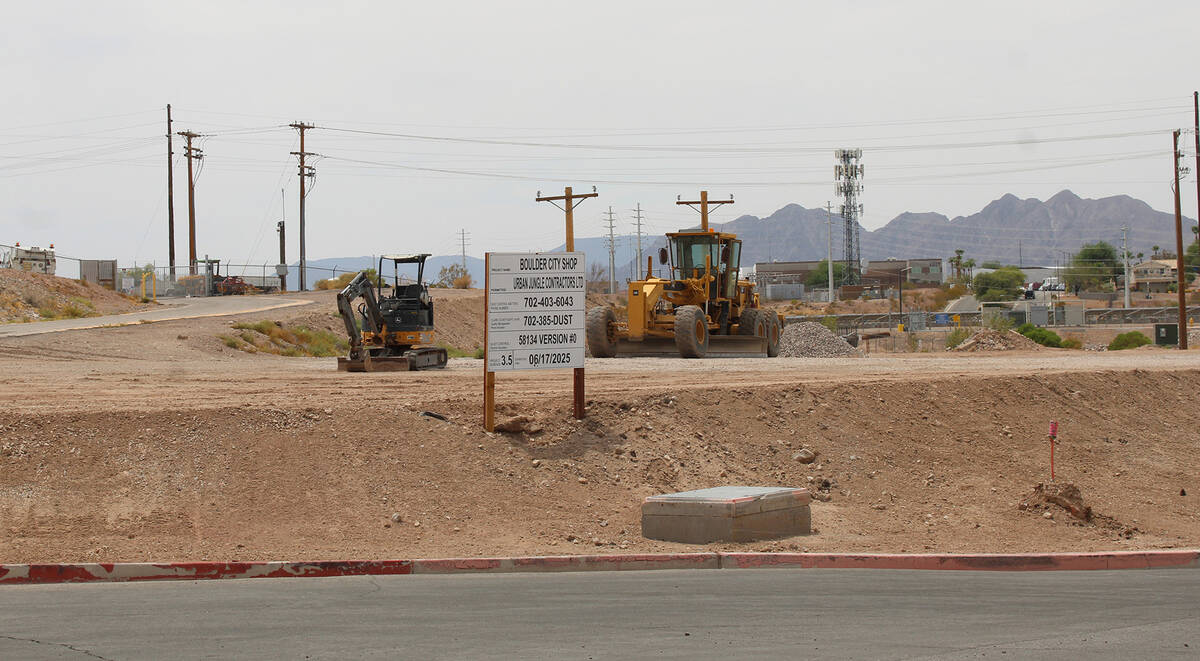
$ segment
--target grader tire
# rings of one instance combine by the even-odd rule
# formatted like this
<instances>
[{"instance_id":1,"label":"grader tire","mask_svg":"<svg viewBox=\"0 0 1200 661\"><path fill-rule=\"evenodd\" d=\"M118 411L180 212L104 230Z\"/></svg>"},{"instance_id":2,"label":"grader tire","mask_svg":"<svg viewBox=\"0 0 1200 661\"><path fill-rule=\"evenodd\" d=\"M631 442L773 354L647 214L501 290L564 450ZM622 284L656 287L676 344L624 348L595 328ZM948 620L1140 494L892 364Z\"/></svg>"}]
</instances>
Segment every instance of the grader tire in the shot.
<instances>
[{"instance_id":1,"label":"grader tire","mask_svg":"<svg viewBox=\"0 0 1200 661\"><path fill-rule=\"evenodd\" d=\"M602 358L614 357L616 353L615 315L612 309L606 306L593 308L586 313L586 338L589 351L593 357Z\"/></svg>"},{"instance_id":2,"label":"grader tire","mask_svg":"<svg viewBox=\"0 0 1200 661\"><path fill-rule=\"evenodd\" d=\"M675 342L681 356L685 358L704 358L707 352L709 340L709 335L706 316L698 306L684 306L676 310L674 328Z\"/></svg>"},{"instance_id":3,"label":"grader tire","mask_svg":"<svg viewBox=\"0 0 1200 661\"><path fill-rule=\"evenodd\" d=\"M759 315L759 310L751 308L743 310L740 314L737 335L756 335L755 331L756 321Z\"/></svg>"},{"instance_id":4,"label":"grader tire","mask_svg":"<svg viewBox=\"0 0 1200 661\"><path fill-rule=\"evenodd\" d=\"M779 353L782 330L782 325L777 314L771 310L765 314L766 322L767 352L769 357L777 357Z\"/></svg>"}]
</instances>

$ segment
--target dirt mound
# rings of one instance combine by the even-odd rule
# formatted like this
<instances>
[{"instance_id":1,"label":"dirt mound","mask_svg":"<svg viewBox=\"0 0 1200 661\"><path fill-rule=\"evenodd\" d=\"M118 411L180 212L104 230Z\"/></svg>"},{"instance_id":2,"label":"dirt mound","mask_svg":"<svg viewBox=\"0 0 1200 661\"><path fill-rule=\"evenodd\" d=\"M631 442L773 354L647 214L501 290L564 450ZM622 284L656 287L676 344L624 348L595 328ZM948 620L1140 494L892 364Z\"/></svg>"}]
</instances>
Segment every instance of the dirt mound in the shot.
<instances>
[{"instance_id":1,"label":"dirt mound","mask_svg":"<svg viewBox=\"0 0 1200 661\"><path fill-rule=\"evenodd\" d=\"M440 290L433 290L435 335L437 343L454 348L469 354L482 347L484 319L484 298L481 290L473 290L473 295L465 295L450 297L443 297Z\"/></svg>"},{"instance_id":2,"label":"dirt mound","mask_svg":"<svg viewBox=\"0 0 1200 661\"><path fill-rule=\"evenodd\" d=\"M1064 509L1073 517L1082 521L1090 521L1092 517L1092 509L1085 504L1079 488L1071 483L1039 483L1035 488L1032 494L1019 504L1019 508L1023 511L1041 510L1048 511L1051 505Z\"/></svg>"},{"instance_id":3,"label":"dirt mound","mask_svg":"<svg viewBox=\"0 0 1200 661\"><path fill-rule=\"evenodd\" d=\"M989 329L984 329L977 332L957 346L952 351L968 352L991 351L1037 351L1042 349L1041 345L1015 331L1010 330L1001 332Z\"/></svg>"},{"instance_id":4,"label":"dirt mound","mask_svg":"<svg viewBox=\"0 0 1200 661\"><path fill-rule=\"evenodd\" d=\"M823 325L813 322L802 322L786 326L781 336L779 355L787 357L818 357L827 358L859 355L858 351Z\"/></svg>"},{"instance_id":5,"label":"dirt mound","mask_svg":"<svg viewBox=\"0 0 1200 661\"><path fill-rule=\"evenodd\" d=\"M86 317L130 312L148 307L131 298L93 284L54 276L9 269L0 268L0 323L36 321L46 319Z\"/></svg>"},{"instance_id":6,"label":"dirt mound","mask_svg":"<svg viewBox=\"0 0 1200 661\"><path fill-rule=\"evenodd\" d=\"M1174 426L1200 423L1200 412L1156 406L1160 401L1189 401L1200 382L1200 372L1083 373L1042 377L984 377L761 387L734 382L726 387L593 394L585 421L572 420L560 384L552 397L500 392L499 418L526 417L515 432L489 435L481 430L475 374L458 389L439 385L456 374L450 369L436 373L390 373L373 378L327 370L304 371L296 383L318 380L316 389L290 393L286 405L211 404L217 381L195 390L193 407L159 397L140 397L141 409L27 413L0 419L0 558L8 562L420 557L735 549L924 552L1075 551L1196 546L1200 528L1182 491L1196 492L1200 459ZM699 547L641 539L639 502L647 495L723 484L807 487L820 497L813 507L814 535L771 543ZM1043 469L1044 447L1030 445L1051 413L1064 422L1064 432L1080 440L1064 446L1058 469L1095 497L1092 506L1143 528L1137 535L1095 513L1091 523L1065 516L1049 521L1016 508ZM264 390L292 389L267 360L258 364ZM817 451L814 462L801 462L804 447Z\"/></svg>"}]
</instances>

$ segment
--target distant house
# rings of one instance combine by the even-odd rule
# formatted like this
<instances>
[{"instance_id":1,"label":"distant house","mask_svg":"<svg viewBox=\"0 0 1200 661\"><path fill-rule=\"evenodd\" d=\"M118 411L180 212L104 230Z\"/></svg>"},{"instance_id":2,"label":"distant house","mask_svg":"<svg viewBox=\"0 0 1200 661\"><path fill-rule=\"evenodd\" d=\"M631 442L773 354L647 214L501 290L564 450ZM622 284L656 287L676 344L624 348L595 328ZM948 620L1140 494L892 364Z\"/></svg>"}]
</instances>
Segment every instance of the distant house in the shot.
<instances>
[{"instance_id":1,"label":"distant house","mask_svg":"<svg viewBox=\"0 0 1200 661\"><path fill-rule=\"evenodd\" d=\"M1138 291L1160 293L1168 291L1168 287L1178 282L1178 276L1176 259L1155 259L1140 263L1132 267L1131 287Z\"/></svg>"}]
</instances>

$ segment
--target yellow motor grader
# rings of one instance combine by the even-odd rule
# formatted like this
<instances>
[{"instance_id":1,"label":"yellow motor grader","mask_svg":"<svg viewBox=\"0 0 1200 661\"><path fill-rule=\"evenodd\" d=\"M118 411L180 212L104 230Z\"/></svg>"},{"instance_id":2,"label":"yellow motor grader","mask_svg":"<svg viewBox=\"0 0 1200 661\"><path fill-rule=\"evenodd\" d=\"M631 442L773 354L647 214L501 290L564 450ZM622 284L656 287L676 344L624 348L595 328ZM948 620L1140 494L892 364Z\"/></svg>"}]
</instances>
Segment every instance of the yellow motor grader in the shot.
<instances>
[{"instance_id":1,"label":"yellow motor grader","mask_svg":"<svg viewBox=\"0 0 1200 661\"><path fill-rule=\"evenodd\" d=\"M589 309L586 321L586 334L589 351L593 357L633 356L680 356L686 358L723 357L775 357L778 353L783 319L773 311L762 308L753 282L738 279L742 244L735 234L712 231L708 225L708 207L713 204L727 204L733 200L709 201L705 190L699 202L682 202L678 204L700 205L701 229L667 233L668 247L659 250L659 261L664 269L663 278L653 275L653 256L647 260L645 279L630 282L628 290L628 322L618 322L612 309L606 306Z\"/></svg>"}]
</instances>

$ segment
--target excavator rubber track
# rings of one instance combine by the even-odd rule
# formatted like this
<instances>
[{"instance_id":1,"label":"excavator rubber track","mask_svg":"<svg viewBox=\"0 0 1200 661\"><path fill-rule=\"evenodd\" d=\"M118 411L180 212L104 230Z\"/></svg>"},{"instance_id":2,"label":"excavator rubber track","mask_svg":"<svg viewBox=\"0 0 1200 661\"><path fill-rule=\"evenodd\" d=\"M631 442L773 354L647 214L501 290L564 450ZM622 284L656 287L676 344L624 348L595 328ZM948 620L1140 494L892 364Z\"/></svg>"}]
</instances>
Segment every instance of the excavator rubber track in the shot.
<instances>
[{"instance_id":1,"label":"excavator rubber track","mask_svg":"<svg viewBox=\"0 0 1200 661\"><path fill-rule=\"evenodd\" d=\"M408 350L403 355L370 357L362 360L355 360L345 357L338 357L338 370L352 372L380 372L411 371L446 368L448 360L448 355L445 349L438 347L421 347Z\"/></svg>"}]
</instances>

